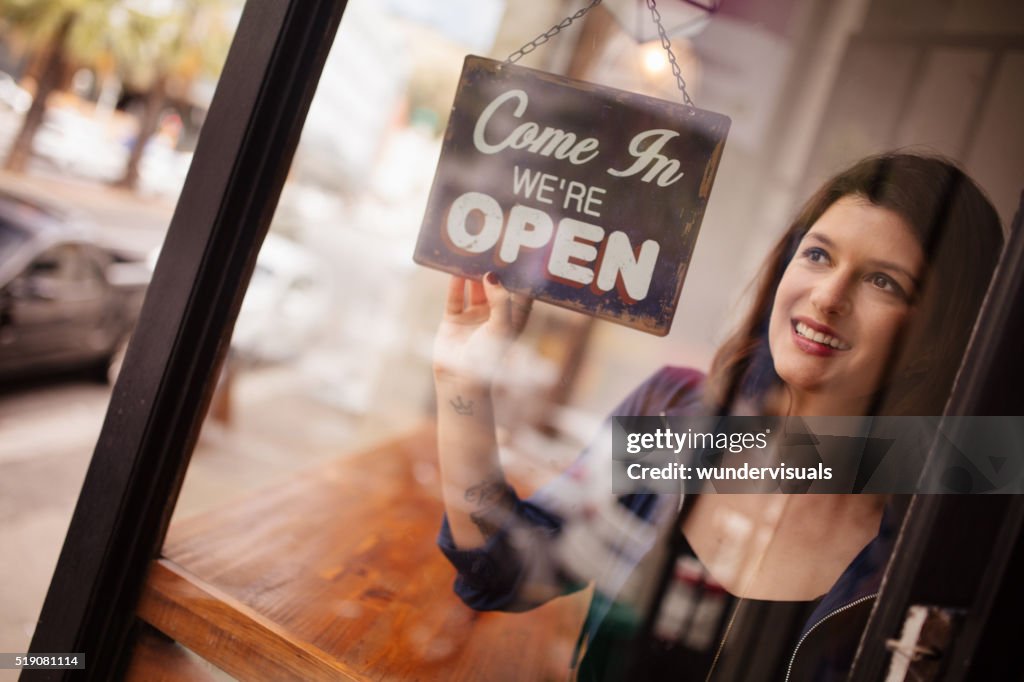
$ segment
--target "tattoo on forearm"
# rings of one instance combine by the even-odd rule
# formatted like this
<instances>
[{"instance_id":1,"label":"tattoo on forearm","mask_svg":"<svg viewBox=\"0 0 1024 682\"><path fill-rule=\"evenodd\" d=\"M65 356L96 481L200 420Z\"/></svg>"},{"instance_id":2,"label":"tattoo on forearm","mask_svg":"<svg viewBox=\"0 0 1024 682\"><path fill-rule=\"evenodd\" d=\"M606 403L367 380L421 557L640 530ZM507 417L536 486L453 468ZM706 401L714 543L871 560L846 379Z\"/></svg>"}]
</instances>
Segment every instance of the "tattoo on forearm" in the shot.
<instances>
[{"instance_id":1,"label":"tattoo on forearm","mask_svg":"<svg viewBox=\"0 0 1024 682\"><path fill-rule=\"evenodd\" d=\"M466 489L464 496L465 501L478 508L469 514L469 518L479 530L484 538L490 538L504 526L514 507L515 494L510 485L503 480L492 480L479 483Z\"/></svg>"},{"instance_id":2,"label":"tattoo on forearm","mask_svg":"<svg viewBox=\"0 0 1024 682\"><path fill-rule=\"evenodd\" d=\"M503 480L490 480L481 482L466 489L464 496L465 501L476 504L482 508L491 506L506 499L511 499L512 493L511 487Z\"/></svg>"},{"instance_id":3,"label":"tattoo on forearm","mask_svg":"<svg viewBox=\"0 0 1024 682\"><path fill-rule=\"evenodd\" d=\"M448 401L457 414L464 416L473 416L474 412L473 410L474 400L464 400L462 396L460 395L453 400Z\"/></svg>"},{"instance_id":4,"label":"tattoo on forearm","mask_svg":"<svg viewBox=\"0 0 1024 682\"><path fill-rule=\"evenodd\" d=\"M489 538L496 534L500 529L500 527L495 521L490 518L490 509L482 512L476 512L469 515L470 519L478 529L484 538Z\"/></svg>"}]
</instances>

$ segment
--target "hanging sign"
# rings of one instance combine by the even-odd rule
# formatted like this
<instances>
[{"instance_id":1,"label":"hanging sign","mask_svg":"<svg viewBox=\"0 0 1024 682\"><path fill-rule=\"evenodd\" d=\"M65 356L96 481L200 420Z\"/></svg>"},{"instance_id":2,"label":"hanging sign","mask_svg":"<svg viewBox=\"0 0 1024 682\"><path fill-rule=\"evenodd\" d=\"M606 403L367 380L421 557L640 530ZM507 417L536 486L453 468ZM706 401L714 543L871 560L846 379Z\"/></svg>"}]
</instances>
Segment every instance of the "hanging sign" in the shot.
<instances>
[{"instance_id":1,"label":"hanging sign","mask_svg":"<svg viewBox=\"0 0 1024 682\"><path fill-rule=\"evenodd\" d=\"M731 121L724 115L470 55L465 62L414 256L417 263L474 279L494 270L505 287L548 302L659 335L668 334Z\"/></svg>"}]
</instances>

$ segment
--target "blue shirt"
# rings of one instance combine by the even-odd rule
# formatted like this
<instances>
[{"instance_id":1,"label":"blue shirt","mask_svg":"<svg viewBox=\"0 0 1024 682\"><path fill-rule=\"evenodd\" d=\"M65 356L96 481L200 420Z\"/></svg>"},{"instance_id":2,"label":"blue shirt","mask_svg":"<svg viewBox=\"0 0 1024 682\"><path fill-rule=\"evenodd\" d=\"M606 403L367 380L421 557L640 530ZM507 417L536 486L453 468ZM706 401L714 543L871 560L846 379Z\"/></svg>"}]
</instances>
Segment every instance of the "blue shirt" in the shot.
<instances>
[{"instance_id":1,"label":"blue shirt","mask_svg":"<svg viewBox=\"0 0 1024 682\"><path fill-rule=\"evenodd\" d=\"M595 596L580 640L598 642L614 616L630 577L664 535L665 526L675 520L681 499L677 495L633 494L614 497L593 472L611 468L609 458L598 462L595 453L610 445L611 437L604 433L563 475L527 500L515 499L507 523L480 548L465 550L456 548L445 518L438 539L439 547L458 572L453 589L468 606L478 610L523 611L595 582ZM885 510L878 535L863 548L820 601L803 626L786 669L791 680L845 679L881 582L899 524L892 503ZM703 397L704 374L688 368L664 367L633 391L612 413L617 416L641 415L698 416L709 412ZM580 668L591 679L619 679L582 661Z\"/></svg>"}]
</instances>

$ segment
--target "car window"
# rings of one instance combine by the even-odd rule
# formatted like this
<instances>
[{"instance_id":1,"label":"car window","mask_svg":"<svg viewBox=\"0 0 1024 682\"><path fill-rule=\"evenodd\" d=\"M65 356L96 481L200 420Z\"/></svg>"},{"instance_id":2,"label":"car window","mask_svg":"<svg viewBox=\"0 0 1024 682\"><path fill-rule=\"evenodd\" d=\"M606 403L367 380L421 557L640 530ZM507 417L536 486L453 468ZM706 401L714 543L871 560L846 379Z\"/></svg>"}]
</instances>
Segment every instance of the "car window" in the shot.
<instances>
[{"instance_id":1,"label":"car window","mask_svg":"<svg viewBox=\"0 0 1024 682\"><path fill-rule=\"evenodd\" d=\"M30 265L26 273L30 277L34 279L45 279L62 286L74 286L78 287L95 285L100 276L97 264L86 254L84 248L78 245L64 244L47 250L37 257Z\"/></svg>"},{"instance_id":2,"label":"car window","mask_svg":"<svg viewBox=\"0 0 1024 682\"><path fill-rule=\"evenodd\" d=\"M17 248L26 242L28 238L28 234L23 230L15 226L0 219L0 263L4 262L13 255Z\"/></svg>"},{"instance_id":3,"label":"car window","mask_svg":"<svg viewBox=\"0 0 1024 682\"><path fill-rule=\"evenodd\" d=\"M70 266L68 262L70 259L64 247L57 247L44 252L31 262L26 271L26 275L33 279L51 279L57 281L65 281L68 277Z\"/></svg>"}]
</instances>

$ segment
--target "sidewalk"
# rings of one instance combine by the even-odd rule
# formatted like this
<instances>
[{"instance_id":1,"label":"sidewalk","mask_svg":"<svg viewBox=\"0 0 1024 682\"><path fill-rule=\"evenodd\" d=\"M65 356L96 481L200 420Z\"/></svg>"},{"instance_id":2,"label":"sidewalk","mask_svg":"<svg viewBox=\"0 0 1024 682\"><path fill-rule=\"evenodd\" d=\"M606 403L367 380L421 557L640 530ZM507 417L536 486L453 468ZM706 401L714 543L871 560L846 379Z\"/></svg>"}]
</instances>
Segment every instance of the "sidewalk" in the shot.
<instances>
[{"instance_id":1,"label":"sidewalk","mask_svg":"<svg viewBox=\"0 0 1024 682\"><path fill-rule=\"evenodd\" d=\"M5 587L0 592L0 642L4 651L24 651L27 647L67 528L109 399L109 387L78 381L44 383L15 393L0 393L0 538L6 551L0 554L0 576ZM0 170L0 190L60 207L93 223L98 240L121 249L145 254L161 245L174 209L173 203L163 198L141 197L129 191L79 179L62 177L37 167L25 175ZM17 679L17 671L0 671L0 681Z\"/></svg>"}]
</instances>

